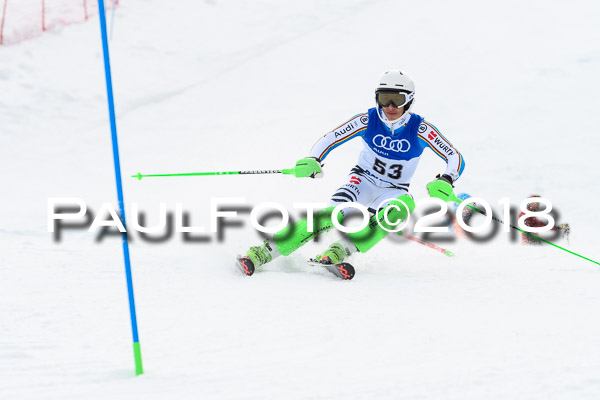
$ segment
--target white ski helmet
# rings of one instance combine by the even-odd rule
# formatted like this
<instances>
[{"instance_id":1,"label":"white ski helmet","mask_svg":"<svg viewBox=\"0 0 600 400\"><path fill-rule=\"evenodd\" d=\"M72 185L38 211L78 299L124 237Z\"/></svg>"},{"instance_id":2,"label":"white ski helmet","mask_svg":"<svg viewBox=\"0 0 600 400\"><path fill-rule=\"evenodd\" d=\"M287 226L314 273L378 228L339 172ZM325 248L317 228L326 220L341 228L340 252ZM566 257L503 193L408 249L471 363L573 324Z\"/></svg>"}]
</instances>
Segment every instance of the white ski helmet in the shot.
<instances>
[{"instance_id":1,"label":"white ski helmet","mask_svg":"<svg viewBox=\"0 0 600 400\"><path fill-rule=\"evenodd\" d=\"M377 106L378 116L393 132L394 125L399 126L406 124L410 116L410 112L414 103L415 86L413 81L410 76L400 70L389 70L382 74L378 80L375 92L375 98ZM381 108L390 104L391 101L397 108L404 107L404 112L401 117L393 121L389 121L383 117ZM380 94L398 94L403 95L401 104L397 104L391 100L385 104L381 104L380 99Z\"/></svg>"}]
</instances>

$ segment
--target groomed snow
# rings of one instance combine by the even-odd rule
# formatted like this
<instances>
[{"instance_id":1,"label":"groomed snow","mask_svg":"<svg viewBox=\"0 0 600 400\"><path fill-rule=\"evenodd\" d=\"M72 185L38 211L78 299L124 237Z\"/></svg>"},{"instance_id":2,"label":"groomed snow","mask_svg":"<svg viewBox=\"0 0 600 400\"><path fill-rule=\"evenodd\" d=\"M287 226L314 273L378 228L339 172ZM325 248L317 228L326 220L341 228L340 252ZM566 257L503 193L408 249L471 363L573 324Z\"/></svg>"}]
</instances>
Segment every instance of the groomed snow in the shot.
<instances>
[{"instance_id":1,"label":"groomed snow","mask_svg":"<svg viewBox=\"0 0 600 400\"><path fill-rule=\"evenodd\" d=\"M249 224L248 213L239 215L242 226L225 228L223 240L184 243L180 234L158 244L145 241L133 232L130 247L145 375L135 377L121 243L117 235L102 239L81 229L65 231L58 242L48 230L48 197L80 197L96 213L104 201L117 205L98 17L84 23L55 28L35 39L0 47L0 222L0 399L31 399L597 399L600 392L600 266L548 245L527 248L500 231L481 244L468 240L435 242L457 254L452 259L418 244L391 236L370 252L351 257L358 275L347 283L304 263L332 240L328 236L262 268L251 278L243 277L233 264L234 256L262 240ZM126 205L138 202L152 224L158 221L158 203L183 203L195 225L208 227L210 197L245 197L249 206L271 200L292 209L293 202L326 202L354 164L362 144L351 141L328 156L322 181L273 175L131 179L132 174L291 168L321 135L372 106L375 80L386 69L401 68L412 74L417 86L415 111L432 121L463 153L467 166L455 189L487 200L500 213L498 201L507 196L515 207L531 193L543 193L573 230L569 241L559 245L600 262L597 239L599 189L596 156L600 143L600 78L600 6L592 1L501 1L487 2L430 0L417 2L339 0L315 1L123 0L118 8L110 46L123 179ZM443 162L426 150L410 190L417 200L426 197L425 184L445 168Z\"/></svg>"}]
</instances>

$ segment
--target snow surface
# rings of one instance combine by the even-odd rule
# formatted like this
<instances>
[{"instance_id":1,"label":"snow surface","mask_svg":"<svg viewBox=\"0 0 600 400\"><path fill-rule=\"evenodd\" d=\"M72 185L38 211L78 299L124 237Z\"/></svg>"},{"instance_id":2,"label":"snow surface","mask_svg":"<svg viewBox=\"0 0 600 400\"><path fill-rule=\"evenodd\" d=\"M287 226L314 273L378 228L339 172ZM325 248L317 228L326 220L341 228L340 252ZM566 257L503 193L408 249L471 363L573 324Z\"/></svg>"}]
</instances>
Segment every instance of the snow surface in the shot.
<instances>
[{"instance_id":1,"label":"snow surface","mask_svg":"<svg viewBox=\"0 0 600 400\"><path fill-rule=\"evenodd\" d=\"M332 239L308 244L288 258L278 259L247 279L233 267L233 257L261 240L242 213L242 226L225 228L223 241L210 234L208 242L184 243L180 234L160 243L148 243L133 232L130 246L145 375L134 377L131 334L120 239L69 229L55 242L46 222L48 197L81 197L95 213L105 201L117 205L98 18L86 23L56 28L33 40L0 47L0 154L2 185L0 220L0 399L206 399L597 399L600 392L600 269L596 264L550 246L524 247L500 231L487 241L437 241L457 254L453 260L421 245L391 236L368 253L352 256L358 275L347 283L304 264ZM288 168L307 153L316 139L350 117L372 107L374 81L385 69L402 68L410 73L418 86L415 110L435 124L464 154L467 168L456 189L486 199L495 207L504 196L515 206L532 192L544 194L573 229L568 249L600 261L597 239L599 179L596 158L599 145L600 63L600 5L593 1L370 1L348 0L307 1L127 0L117 9L111 54L125 202L138 202L152 224L158 221L158 204L182 202L194 225L208 227L210 197L246 197L249 205L275 200L292 210L292 203L326 201L355 163L361 143L352 141L329 156L322 181L271 175L132 179L131 174ZM427 151L410 188L416 199L426 197L425 184L444 168L443 161Z\"/></svg>"}]
</instances>

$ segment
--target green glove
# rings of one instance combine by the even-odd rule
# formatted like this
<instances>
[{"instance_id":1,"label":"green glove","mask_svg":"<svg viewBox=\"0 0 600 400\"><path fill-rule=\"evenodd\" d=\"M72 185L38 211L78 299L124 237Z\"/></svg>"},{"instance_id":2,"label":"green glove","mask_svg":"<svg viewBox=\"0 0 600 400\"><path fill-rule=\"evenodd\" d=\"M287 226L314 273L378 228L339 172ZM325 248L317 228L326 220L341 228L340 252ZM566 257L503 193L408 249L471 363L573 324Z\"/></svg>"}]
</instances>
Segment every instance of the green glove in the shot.
<instances>
[{"instance_id":1,"label":"green glove","mask_svg":"<svg viewBox=\"0 0 600 400\"><path fill-rule=\"evenodd\" d=\"M446 202L449 201L453 201L459 203L463 201L459 199L455 196L453 191L452 180L450 176L444 174L436 180L429 183L426 186L430 196L436 198L438 198Z\"/></svg>"},{"instance_id":2,"label":"green glove","mask_svg":"<svg viewBox=\"0 0 600 400\"><path fill-rule=\"evenodd\" d=\"M294 176L299 177L309 177L313 178L317 177L322 174L321 165L319 161L315 158L311 157L307 157L298 161L294 167L291 172Z\"/></svg>"}]
</instances>

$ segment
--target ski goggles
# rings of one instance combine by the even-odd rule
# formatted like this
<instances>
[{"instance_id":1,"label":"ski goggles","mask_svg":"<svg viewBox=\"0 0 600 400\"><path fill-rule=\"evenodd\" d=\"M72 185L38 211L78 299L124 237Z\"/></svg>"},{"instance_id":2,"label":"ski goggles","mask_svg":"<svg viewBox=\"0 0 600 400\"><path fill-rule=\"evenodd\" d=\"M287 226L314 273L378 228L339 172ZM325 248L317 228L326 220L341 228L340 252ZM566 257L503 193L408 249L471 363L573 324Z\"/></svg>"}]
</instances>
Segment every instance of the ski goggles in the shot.
<instances>
[{"instance_id":1,"label":"ski goggles","mask_svg":"<svg viewBox=\"0 0 600 400\"><path fill-rule=\"evenodd\" d=\"M413 99L414 94L410 93L394 92L381 91L376 93L376 100L378 105L383 108L389 106L391 103L394 107L399 108L404 106Z\"/></svg>"}]
</instances>

